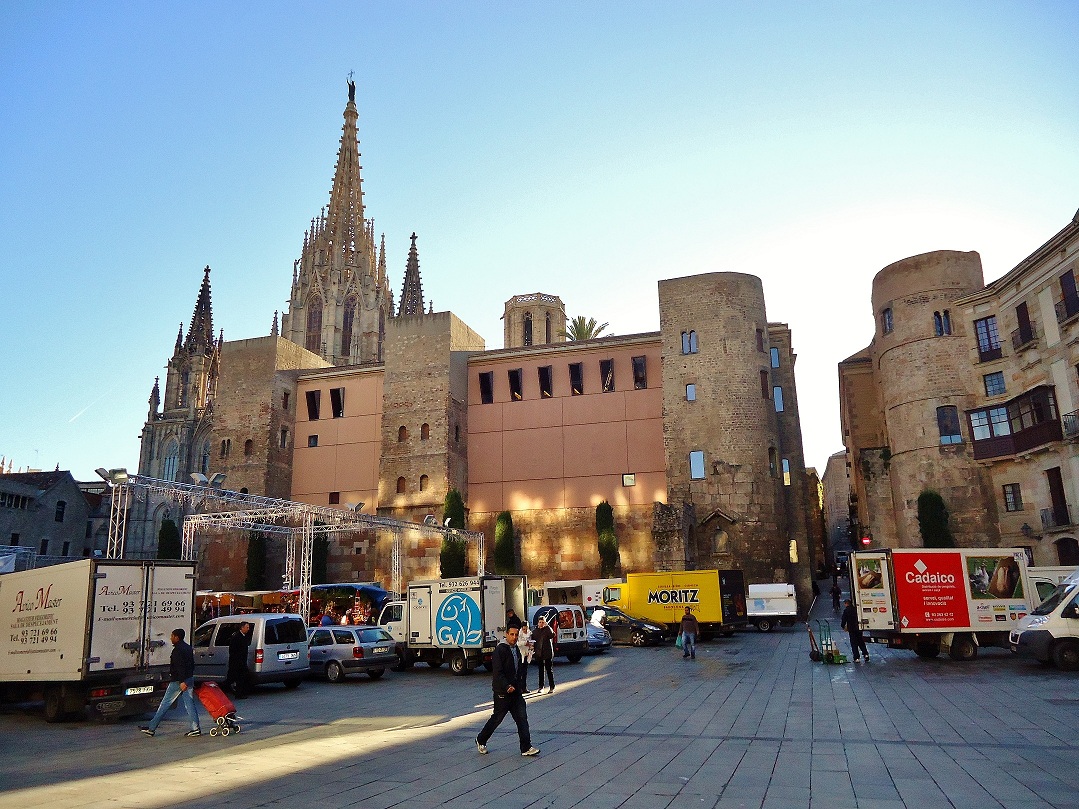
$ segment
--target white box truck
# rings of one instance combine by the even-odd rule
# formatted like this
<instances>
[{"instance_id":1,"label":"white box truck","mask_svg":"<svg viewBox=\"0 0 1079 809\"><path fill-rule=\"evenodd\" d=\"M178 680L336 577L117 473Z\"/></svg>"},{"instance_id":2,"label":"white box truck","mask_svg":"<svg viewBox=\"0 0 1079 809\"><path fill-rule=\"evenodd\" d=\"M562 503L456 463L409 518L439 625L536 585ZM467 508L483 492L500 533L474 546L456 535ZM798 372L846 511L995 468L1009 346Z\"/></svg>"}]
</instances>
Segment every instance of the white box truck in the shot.
<instances>
[{"instance_id":1,"label":"white box truck","mask_svg":"<svg viewBox=\"0 0 1079 809\"><path fill-rule=\"evenodd\" d=\"M797 604L795 587L791 584L779 583L770 584L749 584L747 590L747 612L749 624L756 627L757 631L766 632L770 631L777 625L792 626L797 618Z\"/></svg>"},{"instance_id":2,"label":"white box truck","mask_svg":"<svg viewBox=\"0 0 1079 809\"><path fill-rule=\"evenodd\" d=\"M585 609L589 607L602 606L603 602L602 594L605 587L622 584L622 580L618 578L601 579L554 581L545 583L541 592L540 605L551 605L576 604Z\"/></svg>"},{"instance_id":3,"label":"white box truck","mask_svg":"<svg viewBox=\"0 0 1079 809\"><path fill-rule=\"evenodd\" d=\"M454 674L465 674L481 664L489 665L494 648L505 633L507 610L513 609L522 622L526 620L527 578L519 575L496 576L492 575L410 582L404 600L389 602L382 610L378 622L394 639L402 670L419 661L436 668L448 662Z\"/></svg>"},{"instance_id":4,"label":"white box truck","mask_svg":"<svg viewBox=\"0 0 1079 809\"><path fill-rule=\"evenodd\" d=\"M1073 572L1028 616L1019 621L1010 634L1009 642L1011 650L1021 656L1030 657L1044 663L1051 662L1063 671L1079 671L1079 573Z\"/></svg>"},{"instance_id":5,"label":"white box truck","mask_svg":"<svg viewBox=\"0 0 1079 809\"><path fill-rule=\"evenodd\" d=\"M142 562L89 559L0 575L0 607L7 625L0 639L0 688L9 700L43 699L47 721L57 721L82 712L88 705L97 716L105 718L143 712L159 703L168 684L172 629L183 628L190 638L194 613L195 565L189 562Z\"/></svg>"},{"instance_id":6,"label":"white box truck","mask_svg":"<svg viewBox=\"0 0 1079 809\"><path fill-rule=\"evenodd\" d=\"M946 651L955 660L975 659L979 646L1008 647L1008 634L1039 600L1028 576L1025 550L1019 548L945 549L920 548L854 552L851 557L851 593L864 633L871 642L885 643L891 648L907 648L928 659Z\"/></svg>"}]
</instances>

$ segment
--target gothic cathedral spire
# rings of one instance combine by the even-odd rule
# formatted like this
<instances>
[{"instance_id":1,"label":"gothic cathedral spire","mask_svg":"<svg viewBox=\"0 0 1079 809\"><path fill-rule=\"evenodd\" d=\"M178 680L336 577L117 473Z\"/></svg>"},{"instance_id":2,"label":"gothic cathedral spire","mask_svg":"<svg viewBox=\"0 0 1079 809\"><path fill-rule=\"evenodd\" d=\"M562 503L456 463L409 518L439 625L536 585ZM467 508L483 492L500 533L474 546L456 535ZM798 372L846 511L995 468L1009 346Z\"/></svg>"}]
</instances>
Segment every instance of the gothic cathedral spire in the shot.
<instances>
[{"instance_id":1,"label":"gothic cathedral spire","mask_svg":"<svg viewBox=\"0 0 1079 809\"><path fill-rule=\"evenodd\" d=\"M384 277L380 275L373 225L365 216L357 126L358 112L355 100L355 85L350 79L348 101L344 111L344 122L329 202L304 235L301 257L294 265L293 280L288 310L281 318L281 335L336 365L378 361L385 313L392 313L392 296Z\"/></svg>"},{"instance_id":2,"label":"gothic cathedral spire","mask_svg":"<svg viewBox=\"0 0 1079 809\"><path fill-rule=\"evenodd\" d=\"M406 264L406 268L399 307L398 316L417 315L424 315L424 304L422 286L420 275L418 253L416 245L417 236L414 232L411 237L411 245Z\"/></svg>"}]
</instances>

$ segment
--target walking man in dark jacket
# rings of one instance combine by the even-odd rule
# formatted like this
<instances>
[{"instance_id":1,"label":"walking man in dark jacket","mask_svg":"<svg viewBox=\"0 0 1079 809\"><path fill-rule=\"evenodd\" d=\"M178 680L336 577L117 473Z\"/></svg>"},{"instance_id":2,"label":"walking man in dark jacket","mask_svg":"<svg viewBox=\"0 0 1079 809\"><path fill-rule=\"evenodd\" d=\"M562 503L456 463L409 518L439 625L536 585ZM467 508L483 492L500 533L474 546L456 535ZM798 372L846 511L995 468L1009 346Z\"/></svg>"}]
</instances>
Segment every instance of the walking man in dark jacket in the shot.
<instances>
[{"instance_id":1,"label":"walking man in dark jacket","mask_svg":"<svg viewBox=\"0 0 1079 809\"><path fill-rule=\"evenodd\" d=\"M234 632L229 641L229 653L226 683L231 689L235 697L241 699L245 697L249 689L249 681L248 658L252 627L250 623L245 621L240 624L238 631Z\"/></svg>"},{"instance_id":2,"label":"walking man in dark jacket","mask_svg":"<svg viewBox=\"0 0 1079 809\"><path fill-rule=\"evenodd\" d=\"M692 614L690 607L687 606L680 623L680 632L682 637L683 647L683 658L689 657L695 659L696 645L700 630L698 621Z\"/></svg>"},{"instance_id":3,"label":"walking man in dark jacket","mask_svg":"<svg viewBox=\"0 0 1079 809\"><path fill-rule=\"evenodd\" d=\"M505 637L494 649L492 664L492 686L494 694L493 714L478 735L476 742L478 752L485 755L488 751L486 744L507 713L511 714L517 726L521 755L531 757L541 752L531 745L529 728L524 697L525 669L517 646L518 630L515 626L506 629Z\"/></svg>"},{"instance_id":4,"label":"walking man in dark jacket","mask_svg":"<svg viewBox=\"0 0 1079 809\"><path fill-rule=\"evenodd\" d=\"M537 627L532 634L532 638L534 646L534 659L539 670L539 693L543 690L545 672L549 681L549 694L555 690L555 682L553 674L554 641L555 635L553 629L548 626L544 617L537 617Z\"/></svg>"},{"instance_id":5,"label":"walking man in dark jacket","mask_svg":"<svg viewBox=\"0 0 1079 809\"><path fill-rule=\"evenodd\" d=\"M201 732L197 713L193 698L194 684L194 658L191 646L184 642L185 631L182 627L172 630L171 639L173 646L170 661L170 681L164 696L158 709L148 726L141 726L140 730L148 736L154 736L158 726L167 711L179 699L187 714L191 730L184 735L191 737L201 736Z\"/></svg>"},{"instance_id":6,"label":"walking man in dark jacket","mask_svg":"<svg viewBox=\"0 0 1079 809\"><path fill-rule=\"evenodd\" d=\"M860 649L865 662L870 662L867 648L856 611L850 599L846 599L841 621L841 628L847 631L850 638L852 661L857 662Z\"/></svg>"}]
</instances>

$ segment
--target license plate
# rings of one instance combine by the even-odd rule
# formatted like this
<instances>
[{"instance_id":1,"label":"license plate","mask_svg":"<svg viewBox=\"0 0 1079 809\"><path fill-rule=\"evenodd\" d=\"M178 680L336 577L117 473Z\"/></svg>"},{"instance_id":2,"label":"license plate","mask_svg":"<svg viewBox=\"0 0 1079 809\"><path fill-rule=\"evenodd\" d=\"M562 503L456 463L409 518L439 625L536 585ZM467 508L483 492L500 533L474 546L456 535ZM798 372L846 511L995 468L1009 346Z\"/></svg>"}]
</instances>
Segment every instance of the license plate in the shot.
<instances>
[{"instance_id":1,"label":"license plate","mask_svg":"<svg viewBox=\"0 0 1079 809\"><path fill-rule=\"evenodd\" d=\"M143 686L127 688L124 695L129 696L148 694L153 693L155 686L149 685L147 686Z\"/></svg>"},{"instance_id":2,"label":"license plate","mask_svg":"<svg viewBox=\"0 0 1079 809\"><path fill-rule=\"evenodd\" d=\"M278 656L280 660L294 660L298 659L299 655L298 651L293 651L289 652L280 652Z\"/></svg>"},{"instance_id":3,"label":"license plate","mask_svg":"<svg viewBox=\"0 0 1079 809\"><path fill-rule=\"evenodd\" d=\"M377 647L372 651L376 654L384 654L389 651L389 647Z\"/></svg>"}]
</instances>

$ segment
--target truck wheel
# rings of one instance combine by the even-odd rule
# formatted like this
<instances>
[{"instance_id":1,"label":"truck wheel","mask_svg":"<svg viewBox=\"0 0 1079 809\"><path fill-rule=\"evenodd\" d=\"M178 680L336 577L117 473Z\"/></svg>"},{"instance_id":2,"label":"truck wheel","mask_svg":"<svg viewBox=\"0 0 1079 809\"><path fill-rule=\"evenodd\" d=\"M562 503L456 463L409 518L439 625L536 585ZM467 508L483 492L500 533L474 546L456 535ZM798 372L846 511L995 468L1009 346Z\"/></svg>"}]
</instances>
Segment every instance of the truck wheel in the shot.
<instances>
[{"instance_id":1,"label":"truck wheel","mask_svg":"<svg viewBox=\"0 0 1079 809\"><path fill-rule=\"evenodd\" d=\"M962 661L969 661L976 658L978 649L973 639L968 635L961 635L953 639L950 649L950 656L953 660Z\"/></svg>"},{"instance_id":2,"label":"truck wheel","mask_svg":"<svg viewBox=\"0 0 1079 809\"><path fill-rule=\"evenodd\" d=\"M344 681L345 677L344 672L340 664L336 661L330 661L326 667L326 676L329 682L334 683L340 683Z\"/></svg>"},{"instance_id":3,"label":"truck wheel","mask_svg":"<svg viewBox=\"0 0 1079 809\"><path fill-rule=\"evenodd\" d=\"M1079 643L1069 640L1065 640L1060 642L1053 647L1052 656L1054 664L1062 671L1074 671L1079 670Z\"/></svg>"},{"instance_id":4,"label":"truck wheel","mask_svg":"<svg viewBox=\"0 0 1079 809\"><path fill-rule=\"evenodd\" d=\"M376 668L367 670L367 673L370 678L376 680L381 678L385 673L385 668Z\"/></svg>"},{"instance_id":5,"label":"truck wheel","mask_svg":"<svg viewBox=\"0 0 1079 809\"><path fill-rule=\"evenodd\" d=\"M769 632L773 628L773 624L769 619L765 618L759 618L755 624L758 631L763 632Z\"/></svg>"},{"instance_id":6,"label":"truck wheel","mask_svg":"<svg viewBox=\"0 0 1079 809\"><path fill-rule=\"evenodd\" d=\"M642 647L646 645L646 640L643 632L637 630L632 633L631 642L634 647Z\"/></svg>"},{"instance_id":7,"label":"truck wheel","mask_svg":"<svg viewBox=\"0 0 1079 809\"><path fill-rule=\"evenodd\" d=\"M467 661L463 652L458 652L451 655L449 662L452 673L456 675L463 675L468 673Z\"/></svg>"},{"instance_id":8,"label":"truck wheel","mask_svg":"<svg viewBox=\"0 0 1079 809\"><path fill-rule=\"evenodd\" d=\"M46 721L50 723L61 722L65 716L63 709L63 699L61 687L57 686L48 686L44 691L44 712Z\"/></svg>"},{"instance_id":9,"label":"truck wheel","mask_svg":"<svg viewBox=\"0 0 1079 809\"><path fill-rule=\"evenodd\" d=\"M394 668L395 671L405 671L413 667L415 660L414 656L405 648L398 650L399 662Z\"/></svg>"},{"instance_id":10,"label":"truck wheel","mask_svg":"<svg viewBox=\"0 0 1079 809\"><path fill-rule=\"evenodd\" d=\"M568 655L567 654L567 658L570 664L576 664L580 662L582 658L582 655L578 654Z\"/></svg>"},{"instance_id":11,"label":"truck wheel","mask_svg":"<svg viewBox=\"0 0 1079 809\"><path fill-rule=\"evenodd\" d=\"M441 667L444 662L440 659L430 659L426 662L430 667L436 669Z\"/></svg>"},{"instance_id":12,"label":"truck wheel","mask_svg":"<svg viewBox=\"0 0 1079 809\"><path fill-rule=\"evenodd\" d=\"M914 651L920 657L924 659L931 659L937 657L939 653L939 643L932 641L917 644Z\"/></svg>"}]
</instances>

